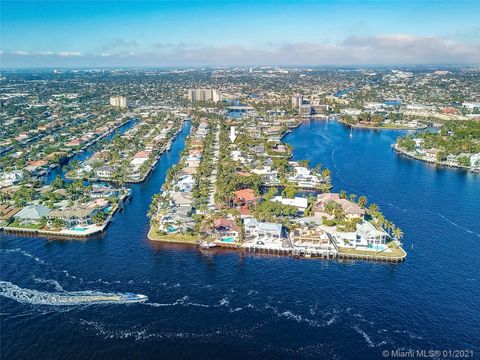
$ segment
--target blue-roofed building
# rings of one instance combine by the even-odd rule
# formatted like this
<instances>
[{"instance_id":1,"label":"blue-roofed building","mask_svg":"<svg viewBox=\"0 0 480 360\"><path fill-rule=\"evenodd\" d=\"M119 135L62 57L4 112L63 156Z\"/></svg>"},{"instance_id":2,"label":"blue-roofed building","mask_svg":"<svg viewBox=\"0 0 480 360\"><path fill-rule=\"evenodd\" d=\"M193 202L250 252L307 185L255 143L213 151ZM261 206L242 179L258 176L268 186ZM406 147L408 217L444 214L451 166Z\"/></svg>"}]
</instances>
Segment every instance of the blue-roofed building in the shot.
<instances>
[{"instance_id":1,"label":"blue-roofed building","mask_svg":"<svg viewBox=\"0 0 480 360\"><path fill-rule=\"evenodd\" d=\"M40 205L31 205L24 208L15 215L14 216L15 219L23 223L34 223L40 221L42 218L47 216L51 211L50 209L44 206Z\"/></svg>"}]
</instances>

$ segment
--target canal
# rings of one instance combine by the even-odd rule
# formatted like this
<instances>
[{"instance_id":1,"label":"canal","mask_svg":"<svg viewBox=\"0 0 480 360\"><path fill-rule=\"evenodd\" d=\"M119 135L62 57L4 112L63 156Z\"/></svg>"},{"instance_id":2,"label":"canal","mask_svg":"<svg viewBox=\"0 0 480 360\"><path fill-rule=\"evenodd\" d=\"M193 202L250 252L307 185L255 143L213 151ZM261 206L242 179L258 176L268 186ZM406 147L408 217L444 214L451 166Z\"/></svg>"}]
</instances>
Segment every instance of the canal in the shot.
<instances>
[{"instance_id":1,"label":"canal","mask_svg":"<svg viewBox=\"0 0 480 360\"><path fill-rule=\"evenodd\" d=\"M52 241L41 238L0 235L2 357L43 358L125 358L217 358L222 359L309 358L364 359L382 358L382 351L394 349L473 349L479 351L480 294L479 275L476 259L480 251L480 177L472 174L435 168L396 156L389 147L401 132L390 131L354 130L351 138L350 130L335 122L313 121L304 123L284 139L295 147L294 158L323 164L332 170L335 189L366 196L379 205L387 217L403 229L408 257L404 263L392 264L352 261L335 261L247 255L226 251L203 253L194 248L154 243L147 241L148 221L145 215L151 198L160 189L168 169L179 160L190 125L185 123L170 152L163 154L153 173L144 183L132 186L133 196L130 203L118 214L104 236L86 241ZM114 304L69 306L47 305L39 301L41 294L63 291L93 291L146 294L150 299L144 304Z\"/></svg>"},{"instance_id":2,"label":"canal","mask_svg":"<svg viewBox=\"0 0 480 360\"><path fill-rule=\"evenodd\" d=\"M78 162L82 162L90 157L95 153L100 142L104 142L106 143L113 139L117 134L123 134L134 126L138 123L138 119L132 118L117 128L109 134L105 136L97 142L93 144L85 149L79 152L69 159L63 164L51 170L45 178L45 183L50 184L58 175L65 180L66 169L68 166L68 164L74 161Z\"/></svg>"}]
</instances>

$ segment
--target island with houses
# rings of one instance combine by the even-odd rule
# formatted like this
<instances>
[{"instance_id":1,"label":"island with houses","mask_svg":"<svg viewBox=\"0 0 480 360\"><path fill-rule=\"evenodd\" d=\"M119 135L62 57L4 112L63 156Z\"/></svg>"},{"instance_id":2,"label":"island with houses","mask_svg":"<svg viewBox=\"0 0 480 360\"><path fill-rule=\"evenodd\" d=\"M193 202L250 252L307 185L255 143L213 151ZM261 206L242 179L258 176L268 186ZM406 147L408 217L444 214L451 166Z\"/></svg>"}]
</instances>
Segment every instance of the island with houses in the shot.
<instances>
[{"instance_id":1,"label":"island with houses","mask_svg":"<svg viewBox=\"0 0 480 360\"><path fill-rule=\"evenodd\" d=\"M191 134L188 139L180 161L169 171L161 191L153 197L148 214L151 220L151 226L148 236L151 241L175 242L198 245L201 249L226 248L252 253L280 254L297 257L317 257L333 259L359 259L397 262L406 259L406 254L401 245L402 231L390 221L385 218L376 204L369 204L366 197L344 192L332 193L330 171L320 165L311 168L307 160L292 160L292 147L281 140L284 134L294 126L274 125L249 116L236 119L221 113L198 112L192 116Z\"/></svg>"}]
</instances>

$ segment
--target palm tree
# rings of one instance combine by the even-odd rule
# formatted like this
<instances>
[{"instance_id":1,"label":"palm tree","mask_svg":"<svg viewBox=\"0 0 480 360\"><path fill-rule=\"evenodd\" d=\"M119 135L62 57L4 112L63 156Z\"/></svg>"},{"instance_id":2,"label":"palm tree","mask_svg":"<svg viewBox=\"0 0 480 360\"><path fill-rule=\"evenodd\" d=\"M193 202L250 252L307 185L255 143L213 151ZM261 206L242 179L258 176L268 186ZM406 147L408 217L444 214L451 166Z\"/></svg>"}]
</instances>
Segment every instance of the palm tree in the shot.
<instances>
[{"instance_id":1,"label":"palm tree","mask_svg":"<svg viewBox=\"0 0 480 360\"><path fill-rule=\"evenodd\" d=\"M360 196L358 199L358 204L361 208L365 208L368 202L367 198L365 197L367 196Z\"/></svg>"},{"instance_id":2,"label":"palm tree","mask_svg":"<svg viewBox=\"0 0 480 360\"><path fill-rule=\"evenodd\" d=\"M351 193L353 194L351 194L348 196L350 201L353 202L355 202L355 200L357 196L358 195Z\"/></svg>"},{"instance_id":3,"label":"palm tree","mask_svg":"<svg viewBox=\"0 0 480 360\"><path fill-rule=\"evenodd\" d=\"M10 195L8 193L4 192L0 192L0 203L3 203L9 200L10 200Z\"/></svg>"},{"instance_id":4,"label":"palm tree","mask_svg":"<svg viewBox=\"0 0 480 360\"><path fill-rule=\"evenodd\" d=\"M393 231L393 235L396 240L401 240L399 239L403 238L404 234L401 229L397 227Z\"/></svg>"},{"instance_id":5,"label":"palm tree","mask_svg":"<svg viewBox=\"0 0 480 360\"><path fill-rule=\"evenodd\" d=\"M368 208L371 215L373 216L377 214L379 210L378 205L377 205L374 203L373 203L368 207L370 208Z\"/></svg>"},{"instance_id":6,"label":"palm tree","mask_svg":"<svg viewBox=\"0 0 480 360\"><path fill-rule=\"evenodd\" d=\"M342 199L346 199L347 197L346 191L345 190L341 190L339 194L339 197Z\"/></svg>"}]
</instances>

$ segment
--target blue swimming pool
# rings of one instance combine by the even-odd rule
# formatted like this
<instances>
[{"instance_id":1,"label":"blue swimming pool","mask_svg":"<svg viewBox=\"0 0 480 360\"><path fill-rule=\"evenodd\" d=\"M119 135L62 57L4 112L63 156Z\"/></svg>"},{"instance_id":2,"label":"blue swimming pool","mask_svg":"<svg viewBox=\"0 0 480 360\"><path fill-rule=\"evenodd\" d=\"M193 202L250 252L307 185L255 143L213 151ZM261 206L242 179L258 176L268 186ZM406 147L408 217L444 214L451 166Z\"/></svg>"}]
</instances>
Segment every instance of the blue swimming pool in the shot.
<instances>
[{"instance_id":1,"label":"blue swimming pool","mask_svg":"<svg viewBox=\"0 0 480 360\"><path fill-rule=\"evenodd\" d=\"M381 244L379 245L369 244L367 247L368 250L381 251L385 250L388 247L385 245L381 245Z\"/></svg>"},{"instance_id":2,"label":"blue swimming pool","mask_svg":"<svg viewBox=\"0 0 480 360\"><path fill-rule=\"evenodd\" d=\"M222 242L230 243L235 242L236 238L234 237L223 237L220 239L221 241Z\"/></svg>"},{"instance_id":3,"label":"blue swimming pool","mask_svg":"<svg viewBox=\"0 0 480 360\"><path fill-rule=\"evenodd\" d=\"M82 232L87 230L87 228L81 227L75 227L71 229L71 230L79 232Z\"/></svg>"}]
</instances>

